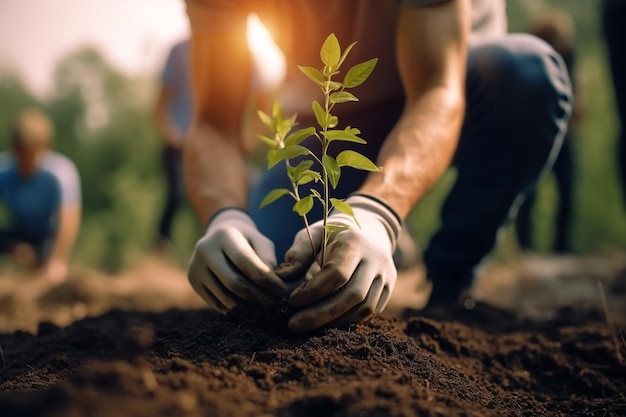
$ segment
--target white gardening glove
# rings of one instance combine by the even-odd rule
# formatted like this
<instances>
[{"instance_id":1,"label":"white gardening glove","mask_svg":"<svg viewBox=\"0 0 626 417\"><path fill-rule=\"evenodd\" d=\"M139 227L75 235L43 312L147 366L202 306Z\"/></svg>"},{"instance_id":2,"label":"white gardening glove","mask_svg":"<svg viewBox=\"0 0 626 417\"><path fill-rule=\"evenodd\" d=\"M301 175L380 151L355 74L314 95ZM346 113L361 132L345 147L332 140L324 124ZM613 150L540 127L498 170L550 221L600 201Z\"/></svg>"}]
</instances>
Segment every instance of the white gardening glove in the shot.
<instances>
[{"instance_id":1,"label":"white gardening glove","mask_svg":"<svg viewBox=\"0 0 626 417\"><path fill-rule=\"evenodd\" d=\"M274 272L276 261L273 243L259 232L249 215L240 209L227 208L215 215L211 221L204 236L197 242L188 267L188 278L193 288L213 310L225 314L244 302L260 305L270 305L278 299L287 295L287 286Z\"/></svg>"},{"instance_id":2,"label":"white gardening glove","mask_svg":"<svg viewBox=\"0 0 626 417\"><path fill-rule=\"evenodd\" d=\"M289 301L289 306L300 310L290 318L288 326L291 331L306 331L327 325L340 327L364 321L383 310L389 299L397 278L397 273L393 259L393 253L401 225L400 219L394 211L385 204L374 198L356 193L345 200L352 208L358 223L350 216L335 210L328 218L328 224L349 226L348 228L330 233L325 263L320 269L315 267L313 253L310 242L305 230L300 231L296 236L293 244L286 254L285 261L276 271L284 280L289 282L301 279L306 273L313 274L292 292ZM321 221L312 225L314 239L320 247L322 225Z\"/></svg>"}]
</instances>

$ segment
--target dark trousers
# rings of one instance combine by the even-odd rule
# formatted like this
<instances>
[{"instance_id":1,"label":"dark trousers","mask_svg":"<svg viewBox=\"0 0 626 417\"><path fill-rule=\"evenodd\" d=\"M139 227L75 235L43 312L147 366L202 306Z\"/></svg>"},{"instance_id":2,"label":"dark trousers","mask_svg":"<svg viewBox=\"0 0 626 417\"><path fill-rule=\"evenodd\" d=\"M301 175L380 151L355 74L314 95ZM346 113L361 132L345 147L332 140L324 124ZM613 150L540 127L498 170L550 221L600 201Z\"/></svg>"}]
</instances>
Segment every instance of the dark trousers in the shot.
<instances>
[{"instance_id":1,"label":"dark trousers","mask_svg":"<svg viewBox=\"0 0 626 417\"><path fill-rule=\"evenodd\" d=\"M570 233L573 202L574 180L574 155L571 135L567 134L560 152L555 162L552 170L556 183L558 198L558 208L555 217L555 233L553 247L553 251L564 253L571 251ZM517 220L515 225L519 244L522 249L530 249L533 247L532 220L531 212L536 200L536 193L532 192L527 198L520 208Z\"/></svg>"},{"instance_id":2,"label":"dark trousers","mask_svg":"<svg viewBox=\"0 0 626 417\"><path fill-rule=\"evenodd\" d=\"M185 193L182 166L182 159L181 150L168 146L163 149L162 159L166 182L167 187L165 204L161 217L159 225L159 238L171 240L171 235L172 227L175 217L177 211L181 205L185 200Z\"/></svg>"},{"instance_id":3,"label":"dark trousers","mask_svg":"<svg viewBox=\"0 0 626 417\"><path fill-rule=\"evenodd\" d=\"M613 84L619 122L618 145L617 150L618 164L624 204L626 205L626 45L625 41L626 37L626 2L614 0L604 0L602 4L601 15L601 19L604 32Z\"/></svg>"},{"instance_id":4,"label":"dark trousers","mask_svg":"<svg viewBox=\"0 0 626 417\"><path fill-rule=\"evenodd\" d=\"M52 246L54 235L52 232L39 234L25 234L17 231L9 230L0 230L0 254L11 254L19 244L25 244L29 246L34 250L36 258L36 266L38 267L44 265L48 260Z\"/></svg>"},{"instance_id":5,"label":"dark trousers","mask_svg":"<svg viewBox=\"0 0 626 417\"><path fill-rule=\"evenodd\" d=\"M459 144L453 163L458 173L456 181L442 208L440 228L432 238L423 256L429 277L434 283L433 298L452 297L471 283L474 269L495 245L498 229L515 215L526 195L532 190L540 176L552 167L562 143L571 110L571 87L565 65L559 55L546 43L533 36L520 34L486 38L472 42L469 53L466 86L467 109ZM280 164L264 174L250 196L249 210L261 232L275 242L279 262L291 243L296 232L302 228L302 219L291 211L292 200L284 197L263 210L258 208L261 199L271 190L278 187L288 187L284 165ZM360 152L375 158L382 142L400 116L404 100L400 98L394 102L380 104L370 112L362 112L355 118L340 118L340 122L358 127L369 143L365 148L356 148ZM359 188L367 174L361 171L345 169L335 194L340 199ZM310 221L318 220L322 215L319 210L311 213Z\"/></svg>"}]
</instances>

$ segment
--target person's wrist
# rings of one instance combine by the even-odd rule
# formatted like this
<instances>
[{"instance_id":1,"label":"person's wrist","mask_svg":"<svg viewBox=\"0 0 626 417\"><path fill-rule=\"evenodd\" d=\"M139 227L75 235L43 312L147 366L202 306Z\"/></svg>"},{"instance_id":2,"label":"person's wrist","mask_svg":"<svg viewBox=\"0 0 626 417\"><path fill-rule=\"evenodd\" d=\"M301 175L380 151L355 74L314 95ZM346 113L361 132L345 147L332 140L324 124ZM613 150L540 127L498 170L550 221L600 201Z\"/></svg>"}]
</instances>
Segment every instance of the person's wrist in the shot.
<instances>
[{"instance_id":1,"label":"person's wrist","mask_svg":"<svg viewBox=\"0 0 626 417\"><path fill-rule=\"evenodd\" d=\"M402 222L400 216L385 202L373 196L360 193L353 193L344 201L349 204L355 212L355 216L359 211L364 210L368 213L374 215L382 224L386 230L390 240L393 249L395 249L399 234L402 228Z\"/></svg>"},{"instance_id":2,"label":"person's wrist","mask_svg":"<svg viewBox=\"0 0 626 417\"><path fill-rule=\"evenodd\" d=\"M213 214L207 222L204 230L208 231L211 226L220 222L234 220L239 220L247 222L253 223L252 220L247 211L239 207L233 206L220 208Z\"/></svg>"}]
</instances>

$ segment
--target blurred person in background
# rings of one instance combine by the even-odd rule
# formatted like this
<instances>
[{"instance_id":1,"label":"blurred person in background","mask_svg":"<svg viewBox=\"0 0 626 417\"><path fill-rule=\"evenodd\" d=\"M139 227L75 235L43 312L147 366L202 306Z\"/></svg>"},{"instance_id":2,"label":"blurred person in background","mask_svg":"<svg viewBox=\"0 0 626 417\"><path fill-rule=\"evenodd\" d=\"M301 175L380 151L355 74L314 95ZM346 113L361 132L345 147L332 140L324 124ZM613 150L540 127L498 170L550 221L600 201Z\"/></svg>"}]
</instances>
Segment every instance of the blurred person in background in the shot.
<instances>
[{"instance_id":1,"label":"blurred person in background","mask_svg":"<svg viewBox=\"0 0 626 417\"><path fill-rule=\"evenodd\" d=\"M344 326L369 319L384 310L398 277L393 257L402 222L452 164L458 177L441 210L441 226L430 241L423 258L432 288L427 309L465 305L476 265L494 248L499 228L509 220L542 173L550 169L558 153L571 112L571 85L563 59L546 43L529 34L507 34L504 0L342 0L323 2L308 0L186 0L192 31L193 58L194 120L184 145L184 168L188 194L205 229L193 252L187 273L192 286L212 309L225 315L251 303L276 309L276 301L287 297L293 313L287 326L293 331L306 331L325 326ZM320 47L330 33L334 33L343 47L355 41L347 66L376 57L379 61L367 82L354 91L359 100L334 110L343 126L357 126L368 144L355 149L383 168L377 173L345 169L334 195L350 204L359 223L337 211L330 214L327 223L337 228L330 233L326 263L316 268L315 257L299 216L292 209L293 202L285 198L260 211L259 204L270 189L289 186L283 163L263 173L261 181L249 190L240 124L247 100L252 62L246 46L246 17L255 11L286 55L287 71L281 100L287 117L296 112L301 126L317 126L310 103L321 96L320 89L298 70L297 65L320 66ZM321 223L312 224L315 243L320 245ZM316 152L320 144L313 136L302 143ZM286 261L276 268L278 259Z\"/></svg>"},{"instance_id":2,"label":"blurred person in background","mask_svg":"<svg viewBox=\"0 0 626 417\"><path fill-rule=\"evenodd\" d=\"M0 231L0 253L13 255L20 262L32 268L49 280L60 283L67 278L68 265L79 230L81 218L81 198L80 181L77 169L72 161L51 149L53 134L53 125L44 113L35 109L28 109L21 112L15 120L10 137L11 150L0 153L0 201L7 209L10 219L10 224Z\"/></svg>"},{"instance_id":3,"label":"blurred person in background","mask_svg":"<svg viewBox=\"0 0 626 417\"><path fill-rule=\"evenodd\" d=\"M154 119L163 141L162 163L166 179L166 199L159 223L157 240L155 244L158 251L164 254L171 254L172 244L172 229L176 214L186 198L182 169L182 159L181 150L185 134L191 121L193 104L190 82L190 40L184 40L174 45L170 50L160 77L160 86L154 112Z\"/></svg>"},{"instance_id":4,"label":"blurred person in background","mask_svg":"<svg viewBox=\"0 0 626 417\"><path fill-rule=\"evenodd\" d=\"M574 137L583 112L582 102L576 82L575 67L576 56L575 45L575 25L571 17L567 12L560 10L553 10L540 15L533 24L531 33L547 42L561 55L569 73L575 98L572 114L562 147L552 169L556 184L558 196L558 208L555 214L555 229L553 251L560 253L566 253L571 251L571 243L570 234L572 217L575 168ZM524 250L531 250L533 246L533 233L532 210L536 201L536 192L532 192L520 207L516 224L516 230L520 248Z\"/></svg>"},{"instance_id":5,"label":"blurred person in background","mask_svg":"<svg viewBox=\"0 0 626 417\"><path fill-rule=\"evenodd\" d=\"M622 197L626 208L626 1L622 0L602 0L601 7L601 21L605 39L613 84L619 125L617 151L619 172L620 176L620 184L622 188Z\"/></svg>"}]
</instances>

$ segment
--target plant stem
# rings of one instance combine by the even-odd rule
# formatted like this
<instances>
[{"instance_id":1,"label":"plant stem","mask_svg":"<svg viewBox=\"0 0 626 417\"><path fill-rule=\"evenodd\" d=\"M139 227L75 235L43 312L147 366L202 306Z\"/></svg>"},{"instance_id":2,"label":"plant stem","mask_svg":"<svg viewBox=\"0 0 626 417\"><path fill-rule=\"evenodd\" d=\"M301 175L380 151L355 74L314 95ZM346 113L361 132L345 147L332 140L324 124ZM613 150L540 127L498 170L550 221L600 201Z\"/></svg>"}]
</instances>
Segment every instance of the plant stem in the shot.
<instances>
[{"instance_id":1,"label":"plant stem","mask_svg":"<svg viewBox=\"0 0 626 417\"><path fill-rule=\"evenodd\" d=\"M327 223L330 205L329 198L328 173L323 164L322 163L323 179L323 198L324 202L323 206L323 232L321 254L321 268L325 263L326 253L326 249L328 238ZM324 91L325 107L324 107L327 119L330 114L330 87L331 75L327 75ZM322 135L323 139L322 150L322 159L327 154L328 148L328 140L325 135ZM324 123L323 132L326 133L328 129L327 123Z\"/></svg>"},{"instance_id":2,"label":"plant stem","mask_svg":"<svg viewBox=\"0 0 626 417\"><path fill-rule=\"evenodd\" d=\"M302 216L307 233L315 260L317 257L317 253L315 245L310 227L310 224L306 215ZM298 201L302 200L299 194L298 186L295 182L290 179L291 187L292 185L294 200ZM285 163L287 167L288 173L290 165L288 160L286 160Z\"/></svg>"},{"instance_id":3,"label":"plant stem","mask_svg":"<svg viewBox=\"0 0 626 417\"><path fill-rule=\"evenodd\" d=\"M324 186L323 194L324 203L323 212L323 232L321 254L321 262L320 266L324 266L325 262L326 249L328 237L327 225L328 213L329 202L328 193L328 175L326 170L324 168L323 173L323 188Z\"/></svg>"}]
</instances>

